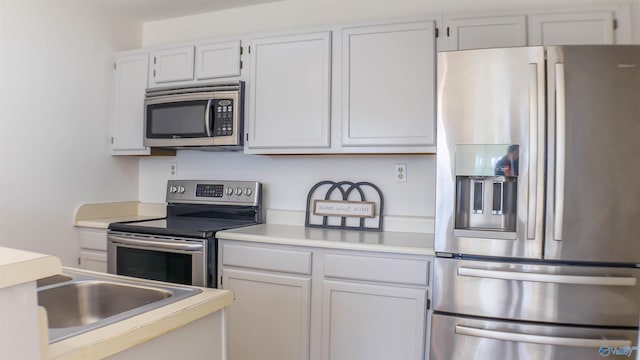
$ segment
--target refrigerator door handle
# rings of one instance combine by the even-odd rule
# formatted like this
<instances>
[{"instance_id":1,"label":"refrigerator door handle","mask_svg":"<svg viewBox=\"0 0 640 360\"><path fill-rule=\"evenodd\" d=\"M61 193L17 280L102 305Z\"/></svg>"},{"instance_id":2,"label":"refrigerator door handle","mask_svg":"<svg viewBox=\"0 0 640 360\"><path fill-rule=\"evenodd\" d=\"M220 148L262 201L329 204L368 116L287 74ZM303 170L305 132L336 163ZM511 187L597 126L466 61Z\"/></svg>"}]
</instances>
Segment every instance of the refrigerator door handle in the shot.
<instances>
[{"instance_id":1,"label":"refrigerator door handle","mask_svg":"<svg viewBox=\"0 0 640 360\"><path fill-rule=\"evenodd\" d=\"M622 286L629 287L636 286L638 280L634 277L593 276L583 275L569 275L522 272L516 271L493 270L463 267L458 267L457 274L461 276L496 279L503 280L525 281L562 284L586 285L603 286Z\"/></svg>"},{"instance_id":2,"label":"refrigerator door handle","mask_svg":"<svg viewBox=\"0 0 640 360\"><path fill-rule=\"evenodd\" d=\"M562 240L564 210L565 172L566 138L566 114L565 91L565 75L563 63L555 63L556 115L555 173L554 210L553 240L560 241Z\"/></svg>"},{"instance_id":3,"label":"refrigerator door handle","mask_svg":"<svg viewBox=\"0 0 640 360\"><path fill-rule=\"evenodd\" d=\"M538 136L538 64L536 63L530 63L529 66L529 165L530 172L528 176L528 207L526 237L531 240L535 239L536 225L537 187L537 162L538 144L537 145Z\"/></svg>"},{"instance_id":4,"label":"refrigerator door handle","mask_svg":"<svg viewBox=\"0 0 640 360\"><path fill-rule=\"evenodd\" d=\"M522 342L546 345L582 347L591 347L598 348L603 346L620 347L631 346L632 342L628 340L600 339L575 338L537 335L507 332L470 327L459 325L455 325L455 334L470 336L493 339L507 341Z\"/></svg>"}]
</instances>

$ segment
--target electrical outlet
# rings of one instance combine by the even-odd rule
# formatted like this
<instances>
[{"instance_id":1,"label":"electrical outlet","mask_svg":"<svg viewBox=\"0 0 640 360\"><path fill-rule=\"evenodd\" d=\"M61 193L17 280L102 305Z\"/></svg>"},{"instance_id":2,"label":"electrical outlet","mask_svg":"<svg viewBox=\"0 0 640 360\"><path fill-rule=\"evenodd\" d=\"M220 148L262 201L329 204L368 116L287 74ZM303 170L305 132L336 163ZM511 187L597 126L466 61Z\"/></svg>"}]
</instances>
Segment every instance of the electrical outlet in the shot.
<instances>
[{"instance_id":1,"label":"electrical outlet","mask_svg":"<svg viewBox=\"0 0 640 360\"><path fill-rule=\"evenodd\" d=\"M403 182L401 183L407 182L407 165L403 163L399 164L395 164L395 176L396 182Z\"/></svg>"},{"instance_id":2,"label":"electrical outlet","mask_svg":"<svg viewBox=\"0 0 640 360\"><path fill-rule=\"evenodd\" d=\"M177 163L176 163L173 162L169 164L169 173L170 177L176 177L177 175Z\"/></svg>"}]
</instances>

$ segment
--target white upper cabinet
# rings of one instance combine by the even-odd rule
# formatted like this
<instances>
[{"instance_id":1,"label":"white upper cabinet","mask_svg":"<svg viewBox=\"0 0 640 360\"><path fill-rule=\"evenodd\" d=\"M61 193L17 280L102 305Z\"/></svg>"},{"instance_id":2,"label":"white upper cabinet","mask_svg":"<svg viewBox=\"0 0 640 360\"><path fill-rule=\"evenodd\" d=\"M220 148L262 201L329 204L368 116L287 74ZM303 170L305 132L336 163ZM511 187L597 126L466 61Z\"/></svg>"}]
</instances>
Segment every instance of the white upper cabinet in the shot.
<instances>
[{"instance_id":1,"label":"white upper cabinet","mask_svg":"<svg viewBox=\"0 0 640 360\"><path fill-rule=\"evenodd\" d=\"M160 87L183 86L196 85L204 81L229 77L240 76L241 72L241 40L227 41L184 46L160 48L151 51L151 65L149 69L149 88Z\"/></svg>"},{"instance_id":2,"label":"white upper cabinet","mask_svg":"<svg viewBox=\"0 0 640 360\"><path fill-rule=\"evenodd\" d=\"M304 152L304 148L326 148L330 147L331 45L331 32L320 32L271 37L255 38L250 41L250 51L249 114L247 131L248 139L245 151L251 153L274 153L271 149L278 148Z\"/></svg>"},{"instance_id":3,"label":"white upper cabinet","mask_svg":"<svg viewBox=\"0 0 640 360\"><path fill-rule=\"evenodd\" d=\"M590 11L588 12L576 12L535 14L529 15L529 45L557 45L580 44L615 44L614 14L613 11Z\"/></svg>"},{"instance_id":4,"label":"white upper cabinet","mask_svg":"<svg viewBox=\"0 0 640 360\"><path fill-rule=\"evenodd\" d=\"M435 112L435 22L430 21L372 26L342 28L342 147L375 146L426 146L435 144L434 116Z\"/></svg>"},{"instance_id":5,"label":"white upper cabinet","mask_svg":"<svg viewBox=\"0 0 640 360\"><path fill-rule=\"evenodd\" d=\"M149 56L146 51L115 54L115 85L113 101L113 110L111 116L111 147L113 155L145 155L151 152L143 144L143 119L144 109L143 105L147 83Z\"/></svg>"},{"instance_id":6,"label":"white upper cabinet","mask_svg":"<svg viewBox=\"0 0 640 360\"><path fill-rule=\"evenodd\" d=\"M444 15L443 28L440 34L439 51L460 50L506 47L527 46L527 26L526 15L482 16L468 16Z\"/></svg>"},{"instance_id":7,"label":"white upper cabinet","mask_svg":"<svg viewBox=\"0 0 640 360\"><path fill-rule=\"evenodd\" d=\"M193 80L194 76L194 46L179 47L159 49L151 52L151 58L152 62L150 70L149 87L168 86L170 82L186 81Z\"/></svg>"},{"instance_id":8,"label":"white upper cabinet","mask_svg":"<svg viewBox=\"0 0 640 360\"><path fill-rule=\"evenodd\" d=\"M239 76L241 69L241 42L237 40L225 42L196 46L195 53L195 80L202 80L235 76Z\"/></svg>"}]
</instances>

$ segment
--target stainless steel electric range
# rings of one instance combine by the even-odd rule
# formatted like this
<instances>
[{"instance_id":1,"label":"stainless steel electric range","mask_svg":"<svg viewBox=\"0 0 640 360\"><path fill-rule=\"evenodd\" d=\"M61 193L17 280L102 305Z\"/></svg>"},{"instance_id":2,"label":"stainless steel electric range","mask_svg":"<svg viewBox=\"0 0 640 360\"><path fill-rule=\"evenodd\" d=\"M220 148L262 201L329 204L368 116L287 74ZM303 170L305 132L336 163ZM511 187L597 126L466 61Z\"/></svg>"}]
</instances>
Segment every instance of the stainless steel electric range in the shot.
<instances>
[{"instance_id":1,"label":"stainless steel electric range","mask_svg":"<svg viewBox=\"0 0 640 360\"><path fill-rule=\"evenodd\" d=\"M170 180L167 185L166 198L167 205L166 218L131 222L110 223L108 234L108 273L176 283L215 288L217 283L217 245L216 232L224 230L262 223L262 185L258 182L243 181L189 180Z\"/></svg>"}]
</instances>

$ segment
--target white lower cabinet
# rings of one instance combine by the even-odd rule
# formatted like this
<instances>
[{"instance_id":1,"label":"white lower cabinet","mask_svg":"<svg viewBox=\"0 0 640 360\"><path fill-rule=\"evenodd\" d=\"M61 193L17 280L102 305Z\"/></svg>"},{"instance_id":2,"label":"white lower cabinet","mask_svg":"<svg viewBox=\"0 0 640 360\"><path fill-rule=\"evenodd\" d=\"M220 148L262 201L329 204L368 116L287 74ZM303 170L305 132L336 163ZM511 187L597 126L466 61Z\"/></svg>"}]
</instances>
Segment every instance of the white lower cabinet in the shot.
<instances>
[{"instance_id":1,"label":"white lower cabinet","mask_svg":"<svg viewBox=\"0 0 640 360\"><path fill-rule=\"evenodd\" d=\"M107 229L83 228L79 228L80 240L79 238L80 248L78 262L78 267L86 270L102 272L107 272Z\"/></svg>"},{"instance_id":2,"label":"white lower cabinet","mask_svg":"<svg viewBox=\"0 0 640 360\"><path fill-rule=\"evenodd\" d=\"M270 359L279 360L300 360L309 358L309 320L311 279L307 277L273 274L255 271L224 269L222 277L223 288L234 292L235 301L229 309L228 326L229 345L228 352L229 359L236 360Z\"/></svg>"},{"instance_id":3,"label":"white lower cabinet","mask_svg":"<svg viewBox=\"0 0 640 360\"><path fill-rule=\"evenodd\" d=\"M220 240L220 259L221 287L234 292L235 300L229 309L228 323L229 339L228 360L303 360L371 360L382 359L422 360L427 358L429 315L430 257L421 255L391 254L352 250L339 250L227 240Z\"/></svg>"},{"instance_id":4,"label":"white lower cabinet","mask_svg":"<svg viewBox=\"0 0 640 360\"><path fill-rule=\"evenodd\" d=\"M424 356L427 290L383 285L364 284L325 280L323 283L322 360L386 360L390 359L421 360Z\"/></svg>"}]
</instances>

